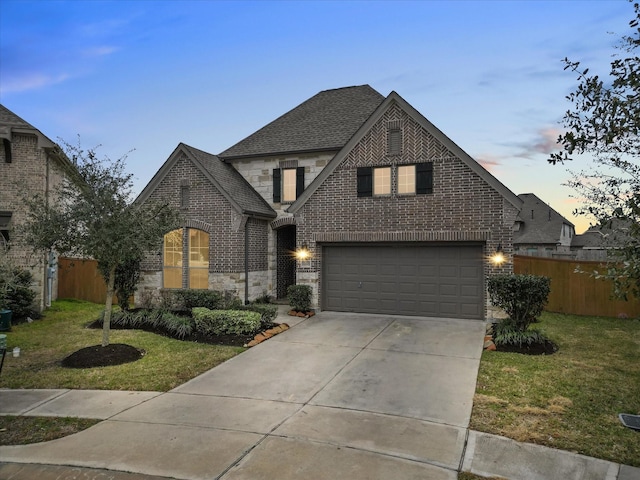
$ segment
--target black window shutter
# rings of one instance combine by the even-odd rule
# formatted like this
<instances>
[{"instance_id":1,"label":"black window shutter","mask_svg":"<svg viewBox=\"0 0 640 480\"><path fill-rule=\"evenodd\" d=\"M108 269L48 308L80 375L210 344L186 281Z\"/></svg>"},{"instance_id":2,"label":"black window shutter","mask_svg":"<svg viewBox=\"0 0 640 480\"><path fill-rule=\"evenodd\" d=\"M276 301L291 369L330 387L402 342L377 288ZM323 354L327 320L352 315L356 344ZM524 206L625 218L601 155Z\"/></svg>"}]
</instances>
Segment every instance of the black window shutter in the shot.
<instances>
[{"instance_id":1,"label":"black window shutter","mask_svg":"<svg viewBox=\"0 0 640 480\"><path fill-rule=\"evenodd\" d=\"M372 167L359 167L357 170L357 197L368 197L372 196L373 189L372 174Z\"/></svg>"},{"instance_id":2,"label":"black window shutter","mask_svg":"<svg viewBox=\"0 0 640 480\"><path fill-rule=\"evenodd\" d=\"M281 169L273 169L273 203L281 203Z\"/></svg>"},{"instance_id":3,"label":"black window shutter","mask_svg":"<svg viewBox=\"0 0 640 480\"><path fill-rule=\"evenodd\" d=\"M11 143L8 139L4 138L3 141L5 156L5 163L12 163L12 154Z\"/></svg>"},{"instance_id":4,"label":"black window shutter","mask_svg":"<svg viewBox=\"0 0 640 480\"><path fill-rule=\"evenodd\" d=\"M304 174L305 168L303 167L297 167L296 172L296 198L297 198L301 195L304 190Z\"/></svg>"},{"instance_id":5,"label":"black window shutter","mask_svg":"<svg viewBox=\"0 0 640 480\"><path fill-rule=\"evenodd\" d=\"M429 162L430 163L422 163L416 165L416 194L433 194L433 163Z\"/></svg>"}]
</instances>

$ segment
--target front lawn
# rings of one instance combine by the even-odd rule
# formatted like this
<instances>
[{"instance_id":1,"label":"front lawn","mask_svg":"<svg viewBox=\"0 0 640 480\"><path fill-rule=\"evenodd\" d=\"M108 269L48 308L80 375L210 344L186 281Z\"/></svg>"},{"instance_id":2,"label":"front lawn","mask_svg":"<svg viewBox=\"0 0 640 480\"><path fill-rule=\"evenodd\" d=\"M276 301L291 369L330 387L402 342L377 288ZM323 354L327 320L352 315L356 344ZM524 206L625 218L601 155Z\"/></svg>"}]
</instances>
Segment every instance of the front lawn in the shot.
<instances>
[{"instance_id":1,"label":"front lawn","mask_svg":"<svg viewBox=\"0 0 640 480\"><path fill-rule=\"evenodd\" d=\"M618 419L618 413L640 414L640 320L565 315L544 312L539 325L560 348L557 353L547 356L533 356L511 353L485 351L482 356L472 414L470 428L480 431L504 436L523 442L535 443L629 465L640 466L640 432L625 428Z\"/></svg>"},{"instance_id":2,"label":"front lawn","mask_svg":"<svg viewBox=\"0 0 640 480\"><path fill-rule=\"evenodd\" d=\"M242 352L245 348L213 345L179 340L139 330L110 330L110 343L128 344L147 352L139 361L115 366L78 369L63 368L60 362L67 356L81 348L101 344L102 330L85 328L88 324L99 317L104 305L72 300L61 300L54 303L40 320L13 326L11 332L7 332L8 353L0 377L0 388L28 388L32 389L55 388L154 391L167 391L208 370ZM18 358L12 357L11 352L16 345L22 350Z\"/></svg>"}]
</instances>

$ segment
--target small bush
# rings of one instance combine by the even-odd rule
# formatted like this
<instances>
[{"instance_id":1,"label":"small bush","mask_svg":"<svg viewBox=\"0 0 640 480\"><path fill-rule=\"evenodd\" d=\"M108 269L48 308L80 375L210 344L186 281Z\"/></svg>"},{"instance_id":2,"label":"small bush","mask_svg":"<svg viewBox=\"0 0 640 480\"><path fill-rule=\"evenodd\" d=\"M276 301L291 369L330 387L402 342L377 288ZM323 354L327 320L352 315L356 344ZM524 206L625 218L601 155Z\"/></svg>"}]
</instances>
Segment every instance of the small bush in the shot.
<instances>
[{"instance_id":1,"label":"small bush","mask_svg":"<svg viewBox=\"0 0 640 480\"><path fill-rule=\"evenodd\" d=\"M263 291L263 294L255 299L253 302L255 304L271 304L273 301L273 297L270 295L265 291Z\"/></svg>"},{"instance_id":2,"label":"small bush","mask_svg":"<svg viewBox=\"0 0 640 480\"><path fill-rule=\"evenodd\" d=\"M8 284L5 284L6 280L0 277L0 291L4 292L4 301L5 307L13 312L12 316L16 320L22 319L34 314L33 303L36 296L35 292L31 287L33 279L32 273L28 270L17 267L13 269L12 281Z\"/></svg>"},{"instance_id":3,"label":"small bush","mask_svg":"<svg viewBox=\"0 0 640 480\"><path fill-rule=\"evenodd\" d=\"M224 304L224 298L220 291L192 289L181 289L174 291L174 294L179 300L181 304L181 310L191 311L194 307L204 307L213 310L222 308Z\"/></svg>"},{"instance_id":4,"label":"small bush","mask_svg":"<svg viewBox=\"0 0 640 480\"><path fill-rule=\"evenodd\" d=\"M225 291L224 293L222 305L218 308L226 310L239 310L243 305L242 301L238 298L237 294L233 291Z\"/></svg>"},{"instance_id":5,"label":"small bush","mask_svg":"<svg viewBox=\"0 0 640 480\"><path fill-rule=\"evenodd\" d=\"M201 307L192 308L192 315L195 323L195 327L198 332L206 335L235 334L240 335L256 333L260 329L261 323L261 315L257 312L233 310L212 310Z\"/></svg>"},{"instance_id":6,"label":"small bush","mask_svg":"<svg viewBox=\"0 0 640 480\"><path fill-rule=\"evenodd\" d=\"M242 307L241 310L258 312L261 316L261 327L268 328L273 322L277 316L278 312L278 308L277 305L268 304L262 303L254 303Z\"/></svg>"},{"instance_id":7,"label":"small bush","mask_svg":"<svg viewBox=\"0 0 640 480\"><path fill-rule=\"evenodd\" d=\"M194 321L191 317L179 315L169 312L164 312L161 318L162 318L163 328L172 336L182 339L192 334L195 326Z\"/></svg>"},{"instance_id":8,"label":"small bush","mask_svg":"<svg viewBox=\"0 0 640 480\"><path fill-rule=\"evenodd\" d=\"M502 274L488 277L488 289L490 300L493 305L503 309L509 317L517 330L525 332L531 323L535 322L542 312L544 307L547 302L550 291L550 278L536 275Z\"/></svg>"},{"instance_id":9,"label":"small bush","mask_svg":"<svg viewBox=\"0 0 640 480\"><path fill-rule=\"evenodd\" d=\"M494 324L493 342L498 346L516 346L521 348L525 346L530 346L536 344L543 344L549 340L542 331L529 329L524 331L519 330L513 322L509 319L506 319Z\"/></svg>"},{"instance_id":10,"label":"small bush","mask_svg":"<svg viewBox=\"0 0 640 480\"><path fill-rule=\"evenodd\" d=\"M294 310L302 312L306 312L310 310L311 304L312 290L310 286L306 285L292 285L288 287L287 293L289 304Z\"/></svg>"}]
</instances>

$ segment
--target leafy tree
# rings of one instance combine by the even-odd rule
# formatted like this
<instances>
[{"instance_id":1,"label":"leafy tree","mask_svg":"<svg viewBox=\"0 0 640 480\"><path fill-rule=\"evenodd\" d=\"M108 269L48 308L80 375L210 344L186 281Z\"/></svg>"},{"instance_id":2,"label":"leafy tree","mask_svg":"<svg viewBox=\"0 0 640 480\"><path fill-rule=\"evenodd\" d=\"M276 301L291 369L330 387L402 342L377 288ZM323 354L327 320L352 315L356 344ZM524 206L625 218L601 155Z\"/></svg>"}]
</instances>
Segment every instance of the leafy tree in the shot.
<instances>
[{"instance_id":1,"label":"leafy tree","mask_svg":"<svg viewBox=\"0 0 640 480\"><path fill-rule=\"evenodd\" d=\"M118 266L115 273L114 292L117 298L120 308L125 311L130 311L129 298L135 293L140 276L140 270L142 258L140 255L133 257L124 259ZM98 266L104 278L108 278L108 265L99 264Z\"/></svg>"},{"instance_id":2,"label":"leafy tree","mask_svg":"<svg viewBox=\"0 0 640 480\"><path fill-rule=\"evenodd\" d=\"M621 225L629 227L622 236L618 236L616 248L608 249L612 261L604 271L597 271L596 276L614 281L614 295L626 299L629 292L640 298L640 166L638 160L640 153L640 59L636 51L640 45L640 4L634 3L635 18L628 23L633 33L621 37L610 65L609 77L604 80L581 67L580 62L573 62L565 58L565 70L570 70L578 75L579 86L566 98L574 105L564 114L563 121L566 132L559 137L558 142L561 146L561 151L551 155L549 162L555 164L571 160L573 155L590 154L595 164L592 169L575 174L568 184L576 190L583 203L576 213L593 217L605 229Z\"/></svg>"},{"instance_id":3,"label":"leafy tree","mask_svg":"<svg viewBox=\"0 0 640 480\"><path fill-rule=\"evenodd\" d=\"M142 205L133 202L133 175L125 172L126 155L115 161L98 158L94 149L84 151L79 144L75 146L63 142L65 153L75 168L71 173L73 181L65 182L57 189L57 202L47 202L41 195L24 199L28 209L28 219L22 227L26 243L35 249L47 251L54 250L61 254L92 257L97 261L107 284L103 329L102 346L108 346L112 305L118 269L126 269L130 260L142 258L145 252L159 248L164 233L174 228L178 221L177 212L168 206L146 203Z\"/></svg>"}]
</instances>

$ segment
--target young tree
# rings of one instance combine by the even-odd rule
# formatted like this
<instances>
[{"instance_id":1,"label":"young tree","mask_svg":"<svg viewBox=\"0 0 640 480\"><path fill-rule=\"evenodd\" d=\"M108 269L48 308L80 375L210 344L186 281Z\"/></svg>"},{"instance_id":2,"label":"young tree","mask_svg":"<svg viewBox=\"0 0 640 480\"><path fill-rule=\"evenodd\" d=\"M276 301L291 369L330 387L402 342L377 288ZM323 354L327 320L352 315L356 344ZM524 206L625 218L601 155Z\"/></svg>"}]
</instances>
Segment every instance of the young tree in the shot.
<instances>
[{"instance_id":1,"label":"young tree","mask_svg":"<svg viewBox=\"0 0 640 480\"><path fill-rule=\"evenodd\" d=\"M74 146L64 142L64 150L74 166L73 181L63 183L57 190L57 201L49 204L40 196L24 199L28 209L28 219L22 227L26 242L35 249L94 258L98 263L107 285L102 345L108 346L112 305L117 271L133 259L142 258L145 252L158 249L165 233L177 225L178 213L167 205L146 204L142 205L134 203L132 175L125 172L125 156L115 161L105 158L100 160L93 149L84 151L80 145Z\"/></svg>"},{"instance_id":2,"label":"young tree","mask_svg":"<svg viewBox=\"0 0 640 480\"><path fill-rule=\"evenodd\" d=\"M640 42L640 5L636 2L633 6L635 18L628 23L633 33L621 37L610 68L609 78L603 80L597 75L592 75L578 63L565 58L565 69L577 73L579 85L567 98L574 106L564 114L563 121L566 132L559 137L558 142L562 148L560 152L552 154L548 161L554 164L571 160L572 155L587 154L592 156L595 166L590 170L574 174L568 184L576 190L583 203L575 213L592 216L601 227L625 225L629 229L617 237L616 248L608 249L613 261L606 270L597 272L597 276L614 280L614 295L626 299L629 292L640 298L640 166L638 162L640 154L640 59L637 53Z\"/></svg>"}]
</instances>

